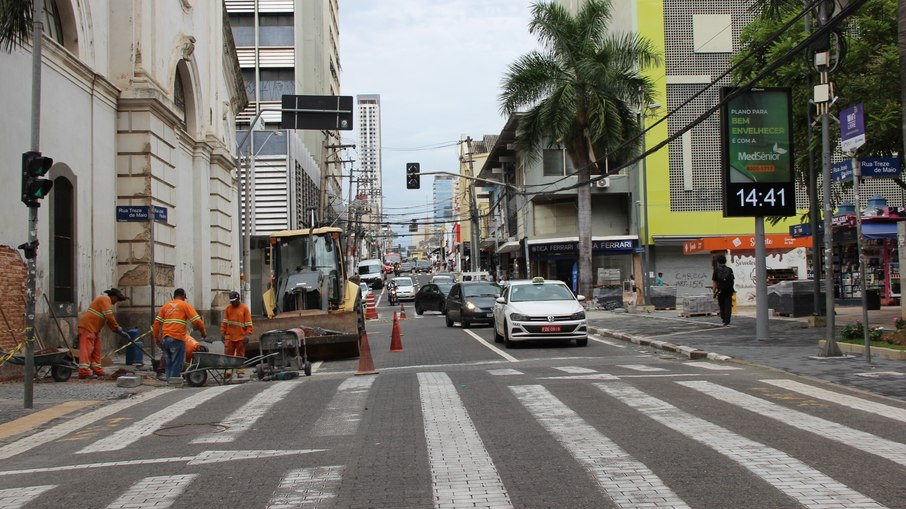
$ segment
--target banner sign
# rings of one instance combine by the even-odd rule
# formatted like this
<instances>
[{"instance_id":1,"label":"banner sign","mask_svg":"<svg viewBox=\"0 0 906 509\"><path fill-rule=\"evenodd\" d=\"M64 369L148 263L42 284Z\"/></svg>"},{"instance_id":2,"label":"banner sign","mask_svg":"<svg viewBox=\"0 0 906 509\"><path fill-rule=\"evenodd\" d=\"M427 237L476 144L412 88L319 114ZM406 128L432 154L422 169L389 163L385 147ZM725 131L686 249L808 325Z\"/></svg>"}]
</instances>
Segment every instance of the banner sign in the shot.
<instances>
[{"instance_id":1,"label":"banner sign","mask_svg":"<svg viewBox=\"0 0 906 509\"><path fill-rule=\"evenodd\" d=\"M789 88L776 88L754 89L742 92L734 88L725 87L720 90L723 102L721 124L721 149L723 192L723 212L725 217L791 216L796 214L793 169L794 154L791 129L792 123L791 93Z\"/></svg>"},{"instance_id":2,"label":"banner sign","mask_svg":"<svg viewBox=\"0 0 906 509\"><path fill-rule=\"evenodd\" d=\"M531 254L546 255L570 255L578 253L578 242L571 242L557 242L538 244L529 244L529 250ZM620 240L592 240L592 252L613 252L617 251L626 252L632 252L637 246L637 240L633 239L624 239Z\"/></svg>"},{"instance_id":3,"label":"banner sign","mask_svg":"<svg viewBox=\"0 0 906 509\"><path fill-rule=\"evenodd\" d=\"M148 206L116 206L116 218L117 222L144 222L149 221ZM166 223L168 219L168 208L158 206L154 206L154 210L155 220Z\"/></svg>"},{"instance_id":4,"label":"banner sign","mask_svg":"<svg viewBox=\"0 0 906 509\"><path fill-rule=\"evenodd\" d=\"M849 108L842 110L839 115L839 119L841 128L841 146L844 151L852 152L865 144L864 112L862 104L857 104Z\"/></svg>"}]
</instances>

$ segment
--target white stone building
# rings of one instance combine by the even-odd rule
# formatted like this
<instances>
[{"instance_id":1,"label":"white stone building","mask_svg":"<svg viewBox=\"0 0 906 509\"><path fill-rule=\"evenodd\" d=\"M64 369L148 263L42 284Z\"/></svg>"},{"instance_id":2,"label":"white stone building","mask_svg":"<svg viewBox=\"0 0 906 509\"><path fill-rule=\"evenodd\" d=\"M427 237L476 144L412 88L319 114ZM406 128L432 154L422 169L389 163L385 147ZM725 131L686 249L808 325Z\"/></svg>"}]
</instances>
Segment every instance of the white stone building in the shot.
<instances>
[{"instance_id":1,"label":"white stone building","mask_svg":"<svg viewBox=\"0 0 906 509\"><path fill-rule=\"evenodd\" d=\"M211 313L226 304L226 293L238 287L238 242L235 117L248 103L222 0L130 0L43 0L47 8L43 41L40 149L56 161L48 175L55 186L38 210L37 305L38 329L46 339L60 337L48 316L49 300L67 335L76 317L103 290L116 285L131 298L117 307L123 326L149 327L155 308L169 300L175 287L185 288L190 300L210 325ZM31 40L22 48L0 52L0 101L6 114L4 136L0 137L0 156L10 180L0 190L0 249L7 271L0 305L14 330L21 322L25 272L15 247L27 240L27 209L19 200L18 170L22 153L30 148ZM166 217L151 229L148 222L118 221L117 207L152 205L166 212ZM0 345L12 343L4 337Z\"/></svg>"}]
</instances>

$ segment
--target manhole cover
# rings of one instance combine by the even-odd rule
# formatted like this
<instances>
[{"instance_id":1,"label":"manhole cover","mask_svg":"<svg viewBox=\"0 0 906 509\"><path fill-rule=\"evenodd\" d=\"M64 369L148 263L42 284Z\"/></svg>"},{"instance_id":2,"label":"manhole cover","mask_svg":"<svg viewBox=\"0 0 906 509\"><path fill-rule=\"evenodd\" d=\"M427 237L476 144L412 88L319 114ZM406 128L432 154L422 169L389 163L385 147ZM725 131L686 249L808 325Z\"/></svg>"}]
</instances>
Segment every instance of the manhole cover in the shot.
<instances>
[{"instance_id":1,"label":"manhole cover","mask_svg":"<svg viewBox=\"0 0 906 509\"><path fill-rule=\"evenodd\" d=\"M219 433L224 431L229 428L226 425L206 423L204 424L189 424L167 427L162 428L154 432L155 435L167 437L174 437L200 434Z\"/></svg>"}]
</instances>

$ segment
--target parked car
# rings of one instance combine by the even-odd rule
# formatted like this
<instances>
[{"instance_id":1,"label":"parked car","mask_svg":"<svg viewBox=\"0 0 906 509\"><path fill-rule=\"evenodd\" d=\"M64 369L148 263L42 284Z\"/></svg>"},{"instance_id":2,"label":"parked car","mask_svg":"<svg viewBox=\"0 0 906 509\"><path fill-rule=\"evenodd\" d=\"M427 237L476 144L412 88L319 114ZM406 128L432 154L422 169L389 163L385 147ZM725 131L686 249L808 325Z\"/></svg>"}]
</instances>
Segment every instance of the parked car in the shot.
<instances>
[{"instance_id":1,"label":"parked car","mask_svg":"<svg viewBox=\"0 0 906 509\"><path fill-rule=\"evenodd\" d=\"M423 286L419 289L415 296L415 310L418 315L422 315L426 311L438 311L442 314L446 312L446 297L453 285L452 283L430 283Z\"/></svg>"},{"instance_id":2,"label":"parked car","mask_svg":"<svg viewBox=\"0 0 906 509\"><path fill-rule=\"evenodd\" d=\"M361 286L360 287L362 302L366 302L368 295L373 295L372 291L367 283L361 282L359 286Z\"/></svg>"},{"instance_id":3,"label":"parked car","mask_svg":"<svg viewBox=\"0 0 906 509\"><path fill-rule=\"evenodd\" d=\"M494 323L493 308L496 300L501 294L501 289L499 285L486 281L463 281L453 285L446 299L446 325L451 328L455 322L459 322L463 328L467 328L473 323Z\"/></svg>"},{"instance_id":4,"label":"parked car","mask_svg":"<svg viewBox=\"0 0 906 509\"><path fill-rule=\"evenodd\" d=\"M401 301L404 300L414 300L416 292L415 283L411 277L397 277L392 279L396 287L397 295L397 299Z\"/></svg>"},{"instance_id":5,"label":"parked car","mask_svg":"<svg viewBox=\"0 0 906 509\"><path fill-rule=\"evenodd\" d=\"M530 280L511 281L503 293L496 301L493 312L494 334L495 342L503 342L508 349L514 342L530 340L550 340L575 341L577 346L586 346L588 341L587 321L585 311L581 303L586 298L581 295L575 296L565 283L537 277Z\"/></svg>"}]
</instances>

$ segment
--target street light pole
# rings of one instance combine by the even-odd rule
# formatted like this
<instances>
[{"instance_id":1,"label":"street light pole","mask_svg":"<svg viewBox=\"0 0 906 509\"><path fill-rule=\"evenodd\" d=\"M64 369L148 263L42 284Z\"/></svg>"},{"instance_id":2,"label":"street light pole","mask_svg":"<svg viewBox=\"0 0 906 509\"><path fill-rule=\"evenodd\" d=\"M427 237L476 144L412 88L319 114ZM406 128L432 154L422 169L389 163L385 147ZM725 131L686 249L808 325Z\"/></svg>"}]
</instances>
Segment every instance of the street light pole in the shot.
<instances>
[{"instance_id":1,"label":"street light pole","mask_svg":"<svg viewBox=\"0 0 906 509\"><path fill-rule=\"evenodd\" d=\"M646 306L650 304L650 281L649 272L650 268L649 240L648 204L647 187L647 157L643 157L641 163L641 168L640 177L642 189L641 197L643 202L642 211L642 217L638 218L644 223L644 250L642 254L643 301ZM640 122L642 133L642 155L646 150L645 118L649 112L654 113L661 105L658 103L651 103L647 105L647 111L640 111ZM639 225L639 242L643 241L642 234L643 230L641 221Z\"/></svg>"}]
</instances>

